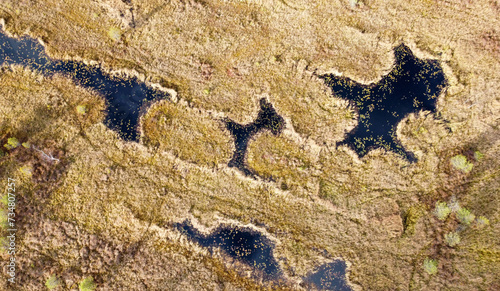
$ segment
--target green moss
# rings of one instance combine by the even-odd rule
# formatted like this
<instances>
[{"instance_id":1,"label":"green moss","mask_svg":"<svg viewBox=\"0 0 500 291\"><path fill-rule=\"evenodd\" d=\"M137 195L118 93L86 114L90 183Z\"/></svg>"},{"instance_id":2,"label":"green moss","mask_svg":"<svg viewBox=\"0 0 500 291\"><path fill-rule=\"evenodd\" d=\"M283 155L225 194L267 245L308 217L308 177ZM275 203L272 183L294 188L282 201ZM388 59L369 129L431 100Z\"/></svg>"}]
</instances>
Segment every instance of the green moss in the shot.
<instances>
[{"instance_id":1,"label":"green moss","mask_svg":"<svg viewBox=\"0 0 500 291\"><path fill-rule=\"evenodd\" d=\"M150 108L142 122L142 128L144 135L144 140L146 144L157 147L161 150L171 151L176 156L187 161L208 166L213 166L222 163L228 163L232 154L232 141L229 134L224 131L222 125L215 120L207 116L179 105L168 102L163 102Z\"/></svg>"},{"instance_id":2,"label":"green moss","mask_svg":"<svg viewBox=\"0 0 500 291\"><path fill-rule=\"evenodd\" d=\"M61 285L61 283L59 279L56 276L52 275L46 280L45 285L49 290L55 289L56 288Z\"/></svg>"},{"instance_id":3,"label":"green moss","mask_svg":"<svg viewBox=\"0 0 500 291\"><path fill-rule=\"evenodd\" d=\"M10 137L12 138L8 138L8 143L3 146L7 148L8 149L13 149L19 146L20 144L16 137Z\"/></svg>"},{"instance_id":4,"label":"green moss","mask_svg":"<svg viewBox=\"0 0 500 291\"><path fill-rule=\"evenodd\" d=\"M484 154L479 151L475 151L474 154L474 158L478 161L482 160L484 158Z\"/></svg>"},{"instance_id":5,"label":"green moss","mask_svg":"<svg viewBox=\"0 0 500 291\"><path fill-rule=\"evenodd\" d=\"M445 234L445 238L446 244L450 246L451 247L453 247L459 244L460 242L460 237L458 233L456 232L452 232Z\"/></svg>"},{"instance_id":6,"label":"green moss","mask_svg":"<svg viewBox=\"0 0 500 291\"><path fill-rule=\"evenodd\" d=\"M33 171L32 167L28 165L25 165L21 167L20 166L19 170L21 173L27 176L31 176L32 175L32 171Z\"/></svg>"},{"instance_id":7,"label":"green moss","mask_svg":"<svg viewBox=\"0 0 500 291\"><path fill-rule=\"evenodd\" d=\"M87 277L80 282L78 286L80 291L91 291L95 290L96 286L95 285L94 279L91 277Z\"/></svg>"},{"instance_id":8,"label":"green moss","mask_svg":"<svg viewBox=\"0 0 500 291\"><path fill-rule=\"evenodd\" d=\"M470 225L474 220L475 219L475 215L471 213L468 209L464 208L460 208L457 212L456 215L459 221L464 224L466 225Z\"/></svg>"},{"instance_id":9,"label":"green moss","mask_svg":"<svg viewBox=\"0 0 500 291\"><path fill-rule=\"evenodd\" d=\"M455 168L464 172L467 173L471 171L473 167L473 164L469 162L465 156L463 155L457 155L453 157L452 157L450 161L451 165Z\"/></svg>"},{"instance_id":10,"label":"green moss","mask_svg":"<svg viewBox=\"0 0 500 291\"><path fill-rule=\"evenodd\" d=\"M248 158L247 160L249 167L256 171L261 176L266 178L283 179L289 187L299 184L303 185L306 184L306 180L307 172L312 165L312 157L296 143L286 138L273 135L267 132L259 134L255 140L250 141L248 148Z\"/></svg>"},{"instance_id":11,"label":"green moss","mask_svg":"<svg viewBox=\"0 0 500 291\"><path fill-rule=\"evenodd\" d=\"M476 225L480 228L485 227L483 226L488 226L490 224L489 219L485 218L487 217L481 216L477 218L476 219Z\"/></svg>"},{"instance_id":12,"label":"green moss","mask_svg":"<svg viewBox=\"0 0 500 291\"><path fill-rule=\"evenodd\" d=\"M436 202L436 206L434 211L434 215L440 220L445 220L451 212L451 210L447 205L445 202Z\"/></svg>"},{"instance_id":13,"label":"green moss","mask_svg":"<svg viewBox=\"0 0 500 291\"><path fill-rule=\"evenodd\" d=\"M435 260L434 259L426 258L423 263L423 267L426 272L431 275L433 275L437 273L438 269L437 270L438 264L439 263Z\"/></svg>"},{"instance_id":14,"label":"green moss","mask_svg":"<svg viewBox=\"0 0 500 291\"><path fill-rule=\"evenodd\" d=\"M323 180L320 180L319 189L319 196L324 199L330 200L333 204L338 205L339 205L342 198L341 194L337 186L334 184L326 180L321 179Z\"/></svg>"},{"instance_id":15,"label":"green moss","mask_svg":"<svg viewBox=\"0 0 500 291\"><path fill-rule=\"evenodd\" d=\"M407 235L414 235L415 231L415 227L417 223L419 218L424 214L424 212L421 205L414 205L409 208L405 214L404 225L404 233Z\"/></svg>"}]
</instances>

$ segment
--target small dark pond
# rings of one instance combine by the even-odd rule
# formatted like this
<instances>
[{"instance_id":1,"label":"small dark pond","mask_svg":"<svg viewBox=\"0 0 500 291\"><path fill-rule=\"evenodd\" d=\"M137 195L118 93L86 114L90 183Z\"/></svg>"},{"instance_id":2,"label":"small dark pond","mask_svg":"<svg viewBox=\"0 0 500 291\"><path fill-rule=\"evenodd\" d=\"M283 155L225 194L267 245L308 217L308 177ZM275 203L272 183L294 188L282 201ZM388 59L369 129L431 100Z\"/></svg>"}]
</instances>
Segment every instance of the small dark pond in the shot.
<instances>
[{"instance_id":1,"label":"small dark pond","mask_svg":"<svg viewBox=\"0 0 500 291\"><path fill-rule=\"evenodd\" d=\"M325 264L319 267L319 269L305 277L303 281L306 286L313 287L319 290L351 291L352 290L349 286L346 281L346 269L347 267L345 262L340 260L333 261L335 262Z\"/></svg>"},{"instance_id":2,"label":"small dark pond","mask_svg":"<svg viewBox=\"0 0 500 291\"><path fill-rule=\"evenodd\" d=\"M436 60L424 60L416 58L406 45L402 44L394 49L396 62L392 71L377 83L366 85L360 84L348 78L329 74L320 76L332 90L334 95L350 101L359 113L359 123L340 144L345 144L354 149L359 156L363 157L370 150L376 148L384 148L395 152L412 162L416 161L413 153L406 151L398 140L396 134L396 130L398 123L409 114L423 110L436 113L437 97L448 84L441 66Z\"/></svg>"},{"instance_id":3,"label":"small dark pond","mask_svg":"<svg viewBox=\"0 0 500 291\"><path fill-rule=\"evenodd\" d=\"M248 228L233 227L226 225L222 225L217 228L208 235L203 234L193 227L189 221L185 221L181 223L174 224L174 227L186 235L191 240L207 248L219 248L231 257L245 263L250 266L263 273L265 279L276 279L280 277L282 272L280 267L274 257L273 252L274 245L270 240L260 233L252 229Z\"/></svg>"},{"instance_id":4,"label":"small dark pond","mask_svg":"<svg viewBox=\"0 0 500 291\"><path fill-rule=\"evenodd\" d=\"M283 130L285 123L284 119L279 115L277 113L270 103L264 99L260 99L260 110L257 117L254 122L246 125L241 125L229 119L225 119L226 127L230 132L234 139L235 145L235 151L232 158L228 164L228 166L237 168L246 175L250 176L254 176L255 174L253 170L247 167L245 160L248 143L251 138L260 131L265 129L270 130L272 134L277 135Z\"/></svg>"},{"instance_id":5,"label":"small dark pond","mask_svg":"<svg viewBox=\"0 0 500 291\"><path fill-rule=\"evenodd\" d=\"M146 105L151 101L169 98L169 94L148 86L136 77L117 77L109 75L98 66L87 65L81 62L68 60L55 60L50 58L46 55L44 47L35 39L28 37L23 37L19 39L9 37L0 30L0 65L7 65L14 64L21 65L40 72L47 76L51 76L55 74L61 74L73 79L75 83L83 87L94 90L99 93L106 99L108 107L106 120L106 124L112 129L117 131L124 140L137 141L139 137L137 127L141 108Z\"/></svg>"}]
</instances>

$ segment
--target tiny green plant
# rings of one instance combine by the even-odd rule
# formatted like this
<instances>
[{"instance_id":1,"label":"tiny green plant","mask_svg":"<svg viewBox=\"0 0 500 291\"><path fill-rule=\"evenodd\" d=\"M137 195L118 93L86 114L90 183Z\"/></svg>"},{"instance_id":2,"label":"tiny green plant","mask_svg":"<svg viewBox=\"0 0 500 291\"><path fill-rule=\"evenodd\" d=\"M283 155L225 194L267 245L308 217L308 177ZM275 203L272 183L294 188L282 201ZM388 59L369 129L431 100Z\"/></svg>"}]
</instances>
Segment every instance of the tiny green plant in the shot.
<instances>
[{"instance_id":1,"label":"tiny green plant","mask_svg":"<svg viewBox=\"0 0 500 291\"><path fill-rule=\"evenodd\" d=\"M31 176L32 174L32 167L28 165L26 165L19 168L19 170L20 172L27 176Z\"/></svg>"},{"instance_id":2,"label":"tiny green plant","mask_svg":"<svg viewBox=\"0 0 500 291\"><path fill-rule=\"evenodd\" d=\"M452 157L450 161L451 165L455 168L464 172L467 173L471 171L473 167L473 164L469 162L465 156L463 155L457 155L453 157Z\"/></svg>"},{"instance_id":3,"label":"tiny green plant","mask_svg":"<svg viewBox=\"0 0 500 291\"><path fill-rule=\"evenodd\" d=\"M474 154L474 158L478 161L482 160L484 156L484 154L479 151L475 151Z\"/></svg>"},{"instance_id":4,"label":"tiny green plant","mask_svg":"<svg viewBox=\"0 0 500 291\"><path fill-rule=\"evenodd\" d=\"M487 218L483 216L478 216L480 217L476 218L475 223L477 227L481 228L490 224L489 219L487 219Z\"/></svg>"},{"instance_id":5,"label":"tiny green plant","mask_svg":"<svg viewBox=\"0 0 500 291\"><path fill-rule=\"evenodd\" d=\"M81 114L83 115L87 113L87 106L83 105L78 105L76 108L77 113Z\"/></svg>"},{"instance_id":6,"label":"tiny green plant","mask_svg":"<svg viewBox=\"0 0 500 291\"><path fill-rule=\"evenodd\" d=\"M28 142L24 142L23 144L22 142L22 146L25 148L30 148L31 146L32 145Z\"/></svg>"},{"instance_id":7,"label":"tiny green plant","mask_svg":"<svg viewBox=\"0 0 500 291\"><path fill-rule=\"evenodd\" d=\"M436 206L434 212L434 213L439 220L445 220L451 212L451 210L445 202L436 202Z\"/></svg>"},{"instance_id":8,"label":"tiny green plant","mask_svg":"<svg viewBox=\"0 0 500 291\"><path fill-rule=\"evenodd\" d=\"M87 277L80 282L78 286L80 291L91 291L95 290L96 287L94 281L93 277Z\"/></svg>"},{"instance_id":9,"label":"tiny green plant","mask_svg":"<svg viewBox=\"0 0 500 291\"><path fill-rule=\"evenodd\" d=\"M3 146L10 150L11 149L13 149L19 146L20 144L16 137L10 137L12 138L8 138L8 142Z\"/></svg>"},{"instance_id":10,"label":"tiny green plant","mask_svg":"<svg viewBox=\"0 0 500 291\"><path fill-rule=\"evenodd\" d=\"M458 233L456 232L452 232L445 234L445 240L448 246L453 247L459 244L460 242L460 237Z\"/></svg>"},{"instance_id":11,"label":"tiny green plant","mask_svg":"<svg viewBox=\"0 0 500 291\"><path fill-rule=\"evenodd\" d=\"M474 221L475 217L475 215L471 213L468 209L464 208L460 208L457 212L456 214L458 219L462 224L469 225Z\"/></svg>"},{"instance_id":12,"label":"tiny green plant","mask_svg":"<svg viewBox=\"0 0 500 291\"><path fill-rule=\"evenodd\" d=\"M45 285L49 290L52 290L60 286L61 284L60 280L56 277L56 276L52 275L46 280Z\"/></svg>"},{"instance_id":13,"label":"tiny green plant","mask_svg":"<svg viewBox=\"0 0 500 291\"><path fill-rule=\"evenodd\" d=\"M424 269L428 274L433 275L437 273L437 269L438 263L436 260L428 258L426 258L423 263L423 267Z\"/></svg>"}]
</instances>

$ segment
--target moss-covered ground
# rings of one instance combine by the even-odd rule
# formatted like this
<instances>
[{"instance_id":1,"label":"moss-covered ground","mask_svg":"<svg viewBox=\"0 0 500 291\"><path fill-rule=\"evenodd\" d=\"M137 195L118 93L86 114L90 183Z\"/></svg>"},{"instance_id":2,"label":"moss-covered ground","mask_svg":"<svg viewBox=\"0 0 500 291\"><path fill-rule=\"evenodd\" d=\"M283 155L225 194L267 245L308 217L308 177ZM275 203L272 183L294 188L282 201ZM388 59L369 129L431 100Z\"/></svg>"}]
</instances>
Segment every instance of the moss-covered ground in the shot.
<instances>
[{"instance_id":1,"label":"moss-covered ground","mask_svg":"<svg viewBox=\"0 0 500 291\"><path fill-rule=\"evenodd\" d=\"M79 87L63 76L46 77L18 66L4 67L0 74L0 182L4 190L10 177L16 180L18 231L16 285L8 285L6 271L2 271L1 290L42 290L53 275L60 284L55 290L77 290L80 283L90 276L98 290L254 290L270 288L301 290L301 278L321 264L342 256L349 264L348 280L355 290L498 290L500 269L500 131L500 38L498 34L500 7L498 1L312 1L285 0L96 1L29 1L5 0L0 3L0 14L9 35L29 35L41 39L53 58L95 60L107 68L135 71L148 81L176 90L176 100L154 103L141 119L141 143L125 142L103 124L106 102L96 93ZM356 112L343 100L334 96L316 74L335 71L363 83L377 81L393 67L393 47L404 41L418 57L438 59L450 84L438 100L438 117L424 112L412 114L398 125L398 137L405 148L414 153L419 162L409 163L396 154L378 149L360 159L346 146L335 146L356 124ZM169 226L189 218L199 229L215 227L222 222L255 227L277 244L274 253L287 279L276 287L262 281L246 267L219 254L210 254ZM221 122L226 117L244 125L255 120L261 98L267 98L287 124L279 137L262 131L249 142L247 163L261 178L244 177L237 169L226 167L234 149L232 138ZM449 204L450 212L443 220L436 215L436 202ZM452 247L444 237L451 232L460 234L460 242ZM13 137L32 146L3 147ZM468 225L464 208L476 217ZM10 257L3 251L2 261Z\"/></svg>"}]
</instances>

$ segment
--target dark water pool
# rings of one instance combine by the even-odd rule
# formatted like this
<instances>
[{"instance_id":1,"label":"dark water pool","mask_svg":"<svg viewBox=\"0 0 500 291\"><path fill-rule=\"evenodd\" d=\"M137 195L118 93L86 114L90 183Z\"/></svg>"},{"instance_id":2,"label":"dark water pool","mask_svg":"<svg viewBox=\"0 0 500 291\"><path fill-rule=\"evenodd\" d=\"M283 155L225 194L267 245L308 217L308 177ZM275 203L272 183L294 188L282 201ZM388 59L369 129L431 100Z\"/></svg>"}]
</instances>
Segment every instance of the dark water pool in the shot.
<instances>
[{"instance_id":1,"label":"dark water pool","mask_svg":"<svg viewBox=\"0 0 500 291\"><path fill-rule=\"evenodd\" d=\"M47 76L51 76L55 74L61 74L70 78L77 84L83 87L95 90L105 98L108 106L106 121L107 126L118 132L124 140L137 141L139 137L137 127L141 108L151 101L162 99L166 99L170 97L168 93L150 87L135 77L117 77L109 75L98 66L87 65L81 62L68 60L56 60L48 57L43 46L36 40L26 36L18 39L9 37L0 30L0 65L18 64L37 71Z\"/></svg>"},{"instance_id":2,"label":"dark water pool","mask_svg":"<svg viewBox=\"0 0 500 291\"><path fill-rule=\"evenodd\" d=\"M270 103L264 99L260 99L260 110L255 121L246 125L241 125L229 119L225 120L226 127L230 132L234 139L235 145L235 151L232 158L228 164L228 166L237 168L245 174L249 176L254 176L255 174L253 170L247 167L245 159L249 140L260 131L265 129L270 130L272 134L277 135L283 130L285 123L284 119L279 115L277 113Z\"/></svg>"},{"instance_id":3,"label":"dark water pool","mask_svg":"<svg viewBox=\"0 0 500 291\"><path fill-rule=\"evenodd\" d=\"M232 258L243 262L261 272L267 280L279 278L282 272L280 267L274 257L273 252L274 245L270 240L260 233L252 229L248 228L233 227L228 225L222 225L217 228L211 233L207 235L200 233L197 229L193 227L189 221L175 224L174 227L186 235L191 240L207 248L219 248Z\"/></svg>"},{"instance_id":4,"label":"dark water pool","mask_svg":"<svg viewBox=\"0 0 500 291\"><path fill-rule=\"evenodd\" d=\"M399 122L409 114L423 110L436 113L437 97L448 84L441 66L436 60L424 60L416 58L406 45L402 44L394 49L396 62L392 71L377 83L365 85L345 77L328 74L320 76L332 90L334 95L350 101L359 113L359 123L340 144L345 144L354 149L359 156L363 157L370 149L381 148L395 152L412 162L416 160L413 153L407 151L398 140L396 134L396 129Z\"/></svg>"},{"instance_id":5,"label":"dark water pool","mask_svg":"<svg viewBox=\"0 0 500 291\"><path fill-rule=\"evenodd\" d=\"M314 272L305 277L303 281L306 286L313 287L319 290L351 291L352 290L347 283L346 278L346 269L347 267L345 262L341 260L337 260L333 262L325 264L321 266Z\"/></svg>"}]
</instances>

